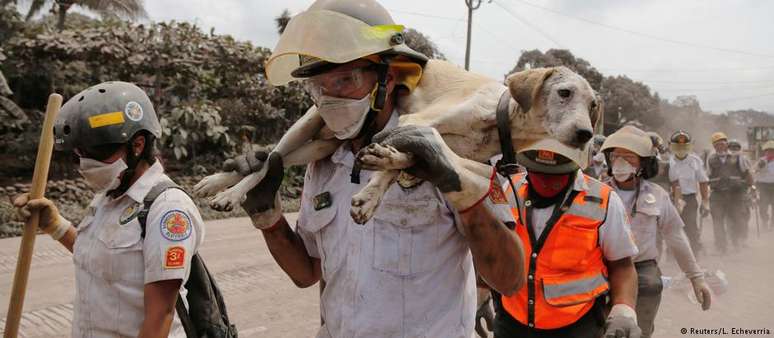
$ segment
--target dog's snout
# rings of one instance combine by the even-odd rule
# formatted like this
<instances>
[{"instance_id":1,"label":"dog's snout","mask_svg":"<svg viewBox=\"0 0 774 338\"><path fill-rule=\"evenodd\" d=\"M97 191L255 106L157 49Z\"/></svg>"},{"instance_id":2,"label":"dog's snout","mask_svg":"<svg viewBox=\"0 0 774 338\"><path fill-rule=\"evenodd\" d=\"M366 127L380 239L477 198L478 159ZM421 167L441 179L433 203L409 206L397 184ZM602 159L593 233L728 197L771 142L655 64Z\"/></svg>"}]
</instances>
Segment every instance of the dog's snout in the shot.
<instances>
[{"instance_id":1,"label":"dog's snout","mask_svg":"<svg viewBox=\"0 0 774 338\"><path fill-rule=\"evenodd\" d=\"M592 130L583 128L581 129L576 130L575 139L576 143L582 145L586 143L593 137L593 133Z\"/></svg>"}]
</instances>

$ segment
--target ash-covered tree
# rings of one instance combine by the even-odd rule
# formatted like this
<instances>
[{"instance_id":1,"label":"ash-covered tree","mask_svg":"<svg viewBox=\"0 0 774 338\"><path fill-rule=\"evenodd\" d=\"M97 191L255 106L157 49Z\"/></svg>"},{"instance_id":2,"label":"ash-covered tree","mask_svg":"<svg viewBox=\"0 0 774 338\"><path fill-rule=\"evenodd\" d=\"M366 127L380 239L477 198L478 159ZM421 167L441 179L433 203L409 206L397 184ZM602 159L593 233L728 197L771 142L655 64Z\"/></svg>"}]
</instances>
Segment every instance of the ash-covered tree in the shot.
<instances>
[{"instance_id":1,"label":"ash-covered tree","mask_svg":"<svg viewBox=\"0 0 774 338\"><path fill-rule=\"evenodd\" d=\"M404 31L404 35L405 41L407 46L427 56L431 59L439 59L444 60L446 59L445 55L441 52L435 43L431 41L429 37L414 29L409 28Z\"/></svg>"},{"instance_id":2,"label":"ash-covered tree","mask_svg":"<svg viewBox=\"0 0 774 338\"><path fill-rule=\"evenodd\" d=\"M144 7L143 0L29 0L30 6L25 19L27 22L36 14L40 12L47 3L52 3L52 12L56 13L58 18L57 23L57 30L62 31L65 27L65 23L68 11L75 5L95 12L104 17L116 17L128 19L134 19L148 17Z\"/></svg>"},{"instance_id":3,"label":"ash-covered tree","mask_svg":"<svg viewBox=\"0 0 774 338\"><path fill-rule=\"evenodd\" d=\"M273 20L275 20L275 24L280 35L283 33L292 17L291 13L288 9L284 9L282 13Z\"/></svg>"},{"instance_id":4,"label":"ash-covered tree","mask_svg":"<svg viewBox=\"0 0 774 338\"><path fill-rule=\"evenodd\" d=\"M544 53L536 49L535 50L523 51L518 60L516 65L507 75L527 69L543 67L547 67L564 66L569 68L585 78L595 90L600 90L604 76L586 60L582 58L576 57L568 50L564 49L550 49Z\"/></svg>"}]
</instances>

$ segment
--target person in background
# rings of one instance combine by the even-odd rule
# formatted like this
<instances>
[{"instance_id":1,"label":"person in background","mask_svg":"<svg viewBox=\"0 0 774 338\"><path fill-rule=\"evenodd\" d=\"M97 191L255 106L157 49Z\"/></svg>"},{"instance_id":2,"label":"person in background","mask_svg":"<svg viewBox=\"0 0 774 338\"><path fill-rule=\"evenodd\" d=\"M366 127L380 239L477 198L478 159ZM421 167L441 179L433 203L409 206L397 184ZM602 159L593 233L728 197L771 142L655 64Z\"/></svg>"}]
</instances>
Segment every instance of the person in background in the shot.
<instances>
[{"instance_id":1,"label":"person in background","mask_svg":"<svg viewBox=\"0 0 774 338\"><path fill-rule=\"evenodd\" d=\"M745 195L748 189L753 192L756 190L748 162L738 153L730 153L728 137L722 132L717 132L711 135L711 141L715 151L707 160L709 183L711 191L710 204L716 248L720 254L726 254L729 238L734 248L739 249L746 245L748 231L747 216L739 204L745 200Z\"/></svg>"},{"instance_id":2,"label":"person in background","mask_svg":"<svg viewBox=\"0 0 774 338\"><path fill-rule=\"evenodd\" d=\"M764 154L758 161L756 167L758 168L756 176L756 185L758 189L760 197L759 204L759 211L762 225L774 230L774 139L764 143L762 147Z\"/></svg>"},{"instance_id":3,"label":"person in background","mask_svg":"<svg viewBox=\"0 0 774 338\"><path fill-rule=\"evenodd\" d=\"M592 140L591 149L591 162L588 168L587 168L582 172L587 175L596 179L602 179L607 171L607 164L605 161L604 155L599 151L606 138L604 135L599 134L594 136Z\"/></svg>"},{"instance_id":4,"label":"person in background","mask_svg":"<svg viewBox=\"0 0 774 338\"><path fill-rule=\"evenodd\" d=\"M708 215L710 210L709 195L709 179L704 168L703 162L699 156L693 153L693 144L691 136L685 131L679 130L670 137L670 148L673 155L669 158L668 175L672 188L673 198L676 202L677 209L685 225L685 231L694 252L697 256L702 249L701 238L701 230L698 226L697 213L700 209L700 218ZM701 207L699 208L697 200L697 193L701 194Z\"/></svg>"},{"instance_id":5,"label":"person in background","mask_svg":"<svg viewBox=\"0 0 774 338\"><path fill-rule=\"evenodd\" d=\"M703 310L709 310L711 301L710 291L704 279L704 274L697 263L683 229L683 223L665 190L647 179L657 174L657 159L650 139L644 131L632 126L625 126L609 136L602 148L611 166L610 173L611 179L609 183L622 200L630 219L632 231L639 253L633 258L638 277L638 289L636 307L638 323L644 338L652 337L655 319L660 304L663 287L656 248L656 234L660 233L686 276L691 282L695 295Z\"/></svg>"}]
</instances>

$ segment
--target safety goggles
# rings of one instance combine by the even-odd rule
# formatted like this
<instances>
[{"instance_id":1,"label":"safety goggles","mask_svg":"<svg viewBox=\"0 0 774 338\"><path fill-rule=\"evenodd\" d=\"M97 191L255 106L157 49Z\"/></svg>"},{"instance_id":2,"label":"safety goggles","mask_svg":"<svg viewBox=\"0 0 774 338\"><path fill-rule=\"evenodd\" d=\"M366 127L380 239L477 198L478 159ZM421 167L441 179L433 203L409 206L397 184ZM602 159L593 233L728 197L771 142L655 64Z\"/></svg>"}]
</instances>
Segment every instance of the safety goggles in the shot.
<instances>
[{"instance_id":1,"label":"safety goggles","mask_svg":"<svg viewBox=\"0 0 774 338\"><path fill-rule=\"evenodd\" d=\"M635 154L619 154L613 153L611 152L609 156L610 157L610 161L611 163L620 158L630 163L635 163L639 160L639 156Z\"/></svg>"},{"instance_id":2,"label":"safety goggles","mask_svg":"<svg viewBox=\"0 0 774 338\"><path fill-rule=\"evenodd\" d=\"M349 70L329 72L318 75L308 78L305 82L305 88L312 98L314 102L318 103L321 96L344 97L349 97L362 90L365 85L372 86L376 79L375 74L372 74L373 65Z\"/></svg>"}]
</instances>

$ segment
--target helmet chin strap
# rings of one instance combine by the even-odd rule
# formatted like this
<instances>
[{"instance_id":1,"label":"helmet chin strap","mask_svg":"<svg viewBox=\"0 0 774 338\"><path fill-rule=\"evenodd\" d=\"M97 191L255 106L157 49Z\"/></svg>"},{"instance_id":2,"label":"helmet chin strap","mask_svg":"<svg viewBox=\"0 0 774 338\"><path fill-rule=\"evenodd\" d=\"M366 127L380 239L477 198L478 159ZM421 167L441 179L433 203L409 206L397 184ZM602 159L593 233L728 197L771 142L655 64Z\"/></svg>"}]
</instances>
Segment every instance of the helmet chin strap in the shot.
<instances>
[{"instance_id":1,"label":"helmet chin strap","mask_svg":"<svg viewBox=\"0 0 774 338\"><path fill-rule=\"evenodd\" d=\"M378 78L376 90L371 108L367 114L366 119L360 131L353 139L360 139L364 140L364 144L369 144L376 131L373 126L380 111L382 111L385 105L387 97L387 76L389 68L389 64L382 58L382 62L375 64ZM360 184L360 176L361 168L357 161L354 164L350 176L352 184Z\"/></svg>"}]
</instances>

